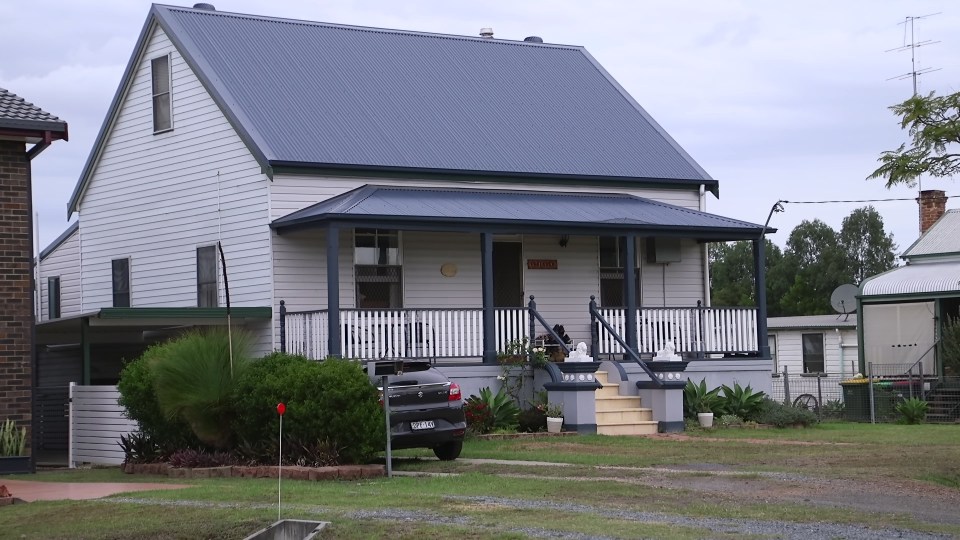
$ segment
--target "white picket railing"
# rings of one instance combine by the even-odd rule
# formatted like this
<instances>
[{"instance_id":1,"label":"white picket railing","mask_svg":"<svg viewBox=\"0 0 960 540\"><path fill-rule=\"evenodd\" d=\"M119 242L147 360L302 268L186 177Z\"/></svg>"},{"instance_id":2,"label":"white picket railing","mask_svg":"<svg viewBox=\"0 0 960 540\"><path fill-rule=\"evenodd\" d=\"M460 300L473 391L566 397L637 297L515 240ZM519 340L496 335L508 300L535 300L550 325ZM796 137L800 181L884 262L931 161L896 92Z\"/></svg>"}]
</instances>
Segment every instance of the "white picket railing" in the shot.
<instances>
[{"instance_id":1,"label":"white picket railing","mask_svg":"<svg viewBox=\"0 0 960 540\"><path fill-rule=\"evenodd\" d=\"M458 358L481 357L483 352L482 308L462 309L395 309L391 310L347 309L340 311L341 334L340 339L342 357L365 359L388 358ZM317 359L325 358L328 353L327 311L287 312L285 316L286 351ZM497 351L505 350L510 341L522 339L528 334L529 316L526 308L502 308L495 311L495 332Z\"/></svg>"},{"instance_id":2,"label":"white picket railing","mask_svg":"<svg viewBox=\"0 0 960 540\"><path fill-rule=\"evenodd\" d=\"M637 317L638 347L640 353L655 353L663 348L668 342L673 343L678 352L733 353L749 353L758 351L756 308L707 307L703 308L639 308ZM599 308L599 313L622 338L625 334L625 309ZM610 333L597 321L600 354L622 353L623 349Z\"/></svg>"}]
</instances>

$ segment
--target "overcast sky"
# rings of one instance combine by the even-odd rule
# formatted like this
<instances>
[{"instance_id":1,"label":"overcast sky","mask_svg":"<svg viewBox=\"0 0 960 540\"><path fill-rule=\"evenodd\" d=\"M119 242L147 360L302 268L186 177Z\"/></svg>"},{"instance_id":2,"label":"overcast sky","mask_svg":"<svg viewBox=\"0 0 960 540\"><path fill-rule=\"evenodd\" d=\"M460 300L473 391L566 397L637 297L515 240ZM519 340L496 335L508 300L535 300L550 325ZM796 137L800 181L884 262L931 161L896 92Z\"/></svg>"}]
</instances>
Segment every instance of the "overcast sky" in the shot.
<instances>
[{"instance_id":1,"label":"overcast sky","mask_svg":"<svg viewBox=\"0 0 960 540\"><path fill-rule=\"evenodd\" d=\"M916 39L940 42L917 49L918 68L940 69L920 77L919 92L953 93L960 89L960 5L946 1L829 1L773 2L765 0L662 1L488 0L467 3L444 0L271 0L213 0L218 10L338 23L477 36L480 27L493 27L496 38L517 39L536 34L547 42L583 45L633 96L720 184L720 199L709 197L707 211L761 224L778 198L793 201L916 197L916 188L885 189L882 181L865 181L881 151L896 148L906 137L887 107L911 96L911 81L886 80L911 71L909 52L883 52L904 45L904 18L941 12L915 23ZM58 142L35 160L33 170L35 208L40 214L40 246L45 246L67 227L66 204L97 134L151 4L141 0L46 0L28 3L5 0L0 3L0 85L68 122L70 142ZM780 231L771 238L783 247L791 229L804 219L820 218L838 230L844 216L863 204L789 205L770 222ZM914 200L874 203L902 252L918 237L918 209ZM924 180L923 188L946 189L948 195L960 195L960 187L948 180Z\"/></svg>"}]
</instances>

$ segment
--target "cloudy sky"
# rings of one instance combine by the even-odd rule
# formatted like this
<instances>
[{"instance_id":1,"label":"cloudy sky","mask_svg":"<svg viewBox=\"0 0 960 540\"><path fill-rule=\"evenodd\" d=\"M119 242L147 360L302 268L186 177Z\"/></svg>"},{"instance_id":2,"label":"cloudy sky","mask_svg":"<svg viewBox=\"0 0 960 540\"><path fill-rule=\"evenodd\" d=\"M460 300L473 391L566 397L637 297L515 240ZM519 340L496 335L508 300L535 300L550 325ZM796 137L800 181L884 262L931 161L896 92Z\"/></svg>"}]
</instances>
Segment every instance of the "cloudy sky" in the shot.
<instances>
[{"instance_id":1,"label":"cloudy sky","mask_svg":"<svg viewBox=\"0 0 960 540\"><path fill-rule=\"evenodd\" d=\"M881 151L897 147L906 137L887 107L911 96L910 80L886 80L911 71L909 52L884 52L905 44L905 17L940 13L915 23L916 39L940 41L917 50L918 68L938 68L920 79L919 92L960 92L960 5L946 1L841 1L770 2L765 0L656 1L494 0L455 3L448 0L271 0L212 0L219 10L359 25L476 36L481 27L493 27L496 38L517 39L536 34L548 42L583 45L720 184L720 198L707 201L710 212L762 224L777 199L792 201L905 198L915 197L917 189L886 189L881 181L865 181ZM0 3L0 85L69 122L70 141L56 143L34 162L35 209L40 213L40 245L45 246L67 227L66 203L94 141L151 3L141 0L44 0L27 4L8 0ZM782 247L791 229L803 219L820 218L838 230L844 216L862 204L786 205L786 212L774 216L771 225L780 231L771 238ZM918 213L915 201L874 202L902 251L918 236ZM948 180L925 180L922 185L960 196L960 187ZM960 207L954 198L947 206Z\"/></svg>"}]
</instances>

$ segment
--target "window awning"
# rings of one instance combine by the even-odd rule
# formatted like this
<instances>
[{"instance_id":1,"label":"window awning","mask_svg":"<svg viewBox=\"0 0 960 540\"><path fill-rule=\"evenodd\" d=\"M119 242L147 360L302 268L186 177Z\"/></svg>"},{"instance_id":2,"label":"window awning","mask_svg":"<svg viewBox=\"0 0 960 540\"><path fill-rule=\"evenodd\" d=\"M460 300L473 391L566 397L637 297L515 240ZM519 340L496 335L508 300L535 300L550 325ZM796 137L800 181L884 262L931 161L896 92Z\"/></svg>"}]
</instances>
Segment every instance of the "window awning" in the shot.
<instances>
[{"instance_id":1,"label":"window awning","mask_svg":"<svg viewBox=\"0 0 960 540\"><path fill-rule=\"evenodd\" d=\"M399 187L392 186L367 185L279 218L270 225L281 233L297 229L338 224L348 226L424 230L508 233L596 234L615 235L625 233L691 237L706 240L738 240L760 238L763 226L626 194L552 192L455 188Z\"/></svg>"}]
</instances>

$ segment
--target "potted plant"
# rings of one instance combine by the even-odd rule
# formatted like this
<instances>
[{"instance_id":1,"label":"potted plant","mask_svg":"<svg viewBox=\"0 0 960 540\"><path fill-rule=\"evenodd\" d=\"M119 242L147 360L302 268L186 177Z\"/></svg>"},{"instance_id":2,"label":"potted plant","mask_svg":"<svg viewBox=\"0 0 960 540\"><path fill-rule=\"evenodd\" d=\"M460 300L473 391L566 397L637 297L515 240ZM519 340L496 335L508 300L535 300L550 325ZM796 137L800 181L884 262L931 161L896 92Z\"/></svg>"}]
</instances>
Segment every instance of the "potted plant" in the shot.
<instances>
[{"instance_id":1,"label":"potted plant","mask_svg":"<svg viewBox=\"0 0 960 540\"><path fill-rule=\"evenodd\" d=\"M713 427L714 411L719 405L719 397L720 387L708 391L706 385L705 379L702 379L700 383L695 385L689 378L684 389L684 405L686 413L690 416L695 414L702 427Z\"/></svg>"},{"instance_id":2,"label":"potted plant","mask_svg":"<svg viewBox=\"0 0 960 540\"><path fill-rule=\"evenodd\" d=\"M559 433L561 430L563 422L563 415L562 406L558 404L548 403L546 406L545 411L547 423L547 431L550 433Z\"/></svg>"},{"instance_id":3,"label":"potted plant","mask_svg":"<svg viewBox=\"0 0 960 540\"><path fill-rule=\"evenodd\" d=\"M13 421L8 419L0 427L0 474L27 473L31 472L30 463L30 457L25 455L27 431L25 427L18 429L16 425Z\"/></svg>"}]
</instances>

